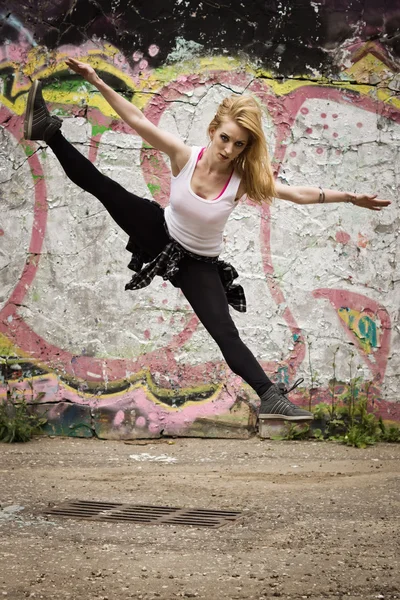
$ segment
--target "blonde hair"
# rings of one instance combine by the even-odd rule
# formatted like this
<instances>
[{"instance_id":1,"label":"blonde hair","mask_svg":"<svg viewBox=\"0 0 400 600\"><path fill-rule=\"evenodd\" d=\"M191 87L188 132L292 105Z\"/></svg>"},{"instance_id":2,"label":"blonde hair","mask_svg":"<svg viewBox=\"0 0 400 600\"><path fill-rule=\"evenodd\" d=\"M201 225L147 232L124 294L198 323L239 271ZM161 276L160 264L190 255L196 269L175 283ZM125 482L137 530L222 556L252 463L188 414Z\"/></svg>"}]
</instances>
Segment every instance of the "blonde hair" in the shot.
<instances>
[{"instance_id":1,"label":"blonde hair","mask_svg":"<svg viewBox=\"0 0 400 600\"><path fill-rule=\"evenodd\" d=\"M275 194L274 178L264 133L262 129L261 110L258 104L253 97L248 95L240 96L233 95L224 99L219 106L215 115L208 128L208 134L211 138L211 131L220 127L224 119L229 118L248 131L249 135L249 140L244 150L233 162L235 170L241 178L246 192L251 199L258 203L266 202L270 204Z\"/></svg>"}]
</instances>

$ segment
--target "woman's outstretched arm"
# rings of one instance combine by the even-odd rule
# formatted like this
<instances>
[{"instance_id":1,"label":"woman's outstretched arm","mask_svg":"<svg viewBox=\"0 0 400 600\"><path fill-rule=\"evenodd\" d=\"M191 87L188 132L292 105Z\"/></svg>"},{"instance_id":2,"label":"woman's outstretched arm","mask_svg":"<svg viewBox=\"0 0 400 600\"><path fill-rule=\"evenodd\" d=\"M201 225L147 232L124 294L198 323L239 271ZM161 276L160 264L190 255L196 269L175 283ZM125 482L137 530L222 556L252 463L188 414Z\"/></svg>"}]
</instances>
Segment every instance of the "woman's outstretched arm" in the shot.
<instances>
[{"instance_id":1,"label":"woman's outstretched arm","mask_svg":"<svg viewBox=\"0 0 400 600\"><path fill-rule=\"evenodd\" d=\"M110 105L121 118L126 123L131 127L148 143L157 149L167 154L171 160L171 167L174 175L178 174L190 157L190 148L184 144L182 140L174 135L159 128L146 118L140 110L116 92L101 79L91 65L84 63L73 58L68 58L65 62L74 72L80 75L90 83L95 86Z\"/></svg>"},{"instance_id":2,"label":"woman's outstretched arm","mask_svg":"<svg viewBox=\"0 0 400 600\"><path fill-rule=\"evenodd\" d=\"M337 203L344 202L351 203L357 206L370 209L370 210L379 211L383 208L390 205L390 201L377 198L377 194L358 194L347 192L342 192L323 188L307 186L289 186L276 182L276 195L279 199L286 200L299 204L318 204L322 202L327 203Z\"/></svg>"}]
</instances>

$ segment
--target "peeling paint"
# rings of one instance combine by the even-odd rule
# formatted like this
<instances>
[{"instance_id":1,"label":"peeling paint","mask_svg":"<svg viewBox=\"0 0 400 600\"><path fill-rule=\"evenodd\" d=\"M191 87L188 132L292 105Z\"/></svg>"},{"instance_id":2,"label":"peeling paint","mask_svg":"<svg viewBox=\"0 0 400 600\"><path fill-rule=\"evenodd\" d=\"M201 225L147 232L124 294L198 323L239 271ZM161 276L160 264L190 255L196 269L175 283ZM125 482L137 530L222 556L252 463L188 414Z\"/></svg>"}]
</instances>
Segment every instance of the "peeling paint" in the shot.
<instances>
[{"instance_id":1,"label":"peeling paint","mask_svg":"<svg viewBox=\"0 0 400 600\"><path fill-rule=\"evenodd\" d=\"M191 59L199 55L203 49L203 45L198 43L191 40L186 40L181 37L177 37L175 41L176 44L174 49L169 53L166 59L166 63L177 63L181 61L186 61Z\"/></svg>"}]
</instances>

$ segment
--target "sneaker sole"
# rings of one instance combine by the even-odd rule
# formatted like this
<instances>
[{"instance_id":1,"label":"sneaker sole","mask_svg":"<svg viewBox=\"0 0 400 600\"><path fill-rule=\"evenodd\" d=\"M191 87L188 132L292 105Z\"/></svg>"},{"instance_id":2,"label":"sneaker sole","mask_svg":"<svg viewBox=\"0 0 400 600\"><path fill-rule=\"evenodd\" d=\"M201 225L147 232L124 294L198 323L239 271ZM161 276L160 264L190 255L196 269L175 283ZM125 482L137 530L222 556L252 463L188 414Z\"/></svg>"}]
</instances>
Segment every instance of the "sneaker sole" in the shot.
<instances>
[{"instance_id":1,"label":"sneaker sole","mask_svg":"<svg viewBox=\"0 0 400 600\"><path fill-rule=\"evenodd\" d=\"M259 420L260 419L269 419L293 421L311 421L315 418L314 417L313 415L307 416L290 416L279 414L264 414L262 413L258 415Z\"/></svg>"},{"instance_id":2,"label":"sneaker sole","mask_svg":"<svg viewBox=\"0 0 400 600\"><path fill-rule=\"evenodd\" d=\"M27 141L31 139L32 131L33 115L34 103L37 90L39 86L39 80L35 80L33 83L28 95L26 112L24 122L24 137Z\"/></svg>"}]
</instances>

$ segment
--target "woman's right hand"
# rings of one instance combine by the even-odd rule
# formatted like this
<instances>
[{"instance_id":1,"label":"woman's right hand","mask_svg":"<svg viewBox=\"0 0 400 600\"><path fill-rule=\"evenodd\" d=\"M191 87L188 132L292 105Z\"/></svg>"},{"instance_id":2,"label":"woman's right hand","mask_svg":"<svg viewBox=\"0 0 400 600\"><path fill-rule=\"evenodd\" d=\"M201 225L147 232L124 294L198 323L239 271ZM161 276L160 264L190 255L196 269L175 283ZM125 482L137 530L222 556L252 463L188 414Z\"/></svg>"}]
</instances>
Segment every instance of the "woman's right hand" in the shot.
<instances>
[{"instance_id":1,"label":"woman's right hand","mask_svg":"<svg viewBox=\"0 0 400 600\"><path fill-rule=\"evenodd\" d=\"M80 61L74 58L68 58L65 62L69 68L70 68L76 73L82 76L86 80L90 83L94 85L100 80L96 72L92 66L86 63Z\"/></svg>"}]
</instances>

